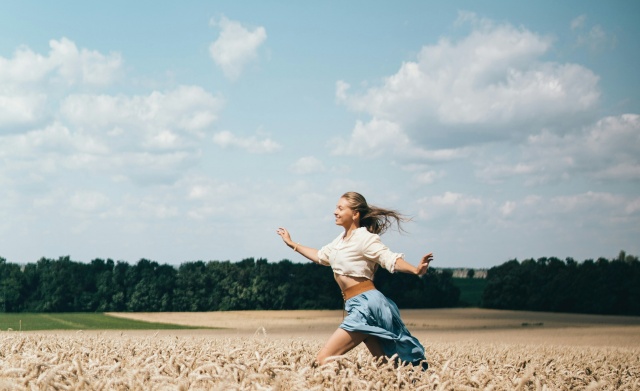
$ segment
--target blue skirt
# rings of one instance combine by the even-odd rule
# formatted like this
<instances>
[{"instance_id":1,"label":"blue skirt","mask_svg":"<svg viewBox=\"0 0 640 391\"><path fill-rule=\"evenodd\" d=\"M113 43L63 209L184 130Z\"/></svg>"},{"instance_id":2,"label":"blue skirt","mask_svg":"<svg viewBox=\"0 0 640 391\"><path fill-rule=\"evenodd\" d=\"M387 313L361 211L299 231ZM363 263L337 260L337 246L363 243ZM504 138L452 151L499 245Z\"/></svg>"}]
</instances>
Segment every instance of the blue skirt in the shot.
<instances>
[{"instance_id":1,"label":"blue skirt","mask_svg":"<svg viewBox=\"0 0 640 391\"><path fill-rule=\"evenodd\" d=\"M424 348L418 340L410 334L402 320L397 305L393 302L376 289L367 291L347 300L344 305L347 315L339 327L350 332L358 332L377 337L386 357L391 357L396 353L399 360L405 363L410 363L415 366L419 365L426 370L427 366Z\"/></svg>"}]
</instances>

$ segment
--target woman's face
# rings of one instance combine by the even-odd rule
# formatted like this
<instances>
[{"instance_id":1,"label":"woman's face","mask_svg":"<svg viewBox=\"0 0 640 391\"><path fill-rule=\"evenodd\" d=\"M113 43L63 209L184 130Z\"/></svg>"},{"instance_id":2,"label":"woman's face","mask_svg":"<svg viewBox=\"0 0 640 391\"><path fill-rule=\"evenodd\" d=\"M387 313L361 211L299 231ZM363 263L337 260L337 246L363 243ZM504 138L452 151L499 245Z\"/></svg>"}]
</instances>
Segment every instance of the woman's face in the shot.
<instances>
[{"instance_id":1,"label":"woman's face","mask_svg":"<svg viewBox=\"0 0 640 391\"><path fill-rule=\"evenodd\" d=\"M354 224L354 223L358 224L357 219L359 217L359 213L353 210L349 205L348 201L344 198L340 198L337 204L334 212L335 220L336 225L344 226L346 230Z\"/></svg>"}]
</instances>

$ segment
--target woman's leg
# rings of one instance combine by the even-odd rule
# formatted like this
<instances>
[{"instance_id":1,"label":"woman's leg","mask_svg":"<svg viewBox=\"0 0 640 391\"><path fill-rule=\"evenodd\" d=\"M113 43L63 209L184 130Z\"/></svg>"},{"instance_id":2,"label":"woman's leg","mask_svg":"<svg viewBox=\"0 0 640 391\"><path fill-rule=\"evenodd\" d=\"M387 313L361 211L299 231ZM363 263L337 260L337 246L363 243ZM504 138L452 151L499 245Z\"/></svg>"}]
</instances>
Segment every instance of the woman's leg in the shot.
<instances>
[{"instance_id":1,"label":"woman's leg","mask_svg":"<svg viewBox=\"0 0 640 391\"><path fill-rule=\"evenodd\" d=\"M352 332L339 328L338 328L329 339L318 354L316 360L318 364L322 365L328 362L331 357L345 354L357 346L362 342L365 342L365 344L371 353L376 357L384 356L384 354L377 338L360 332Z\"/></svg>"},{"instance_id":2,"label":"woman's leg","mask_svg":"<svg viewBox=\"0 0 640 391\"><path fill-rule=\"evenodd\" d=\"M378 337L367 335L365 340L364 341L364 342L368 349L374 357L378 358L384 356L384 352L380 344Z\"/></svg>"}]
</instances>

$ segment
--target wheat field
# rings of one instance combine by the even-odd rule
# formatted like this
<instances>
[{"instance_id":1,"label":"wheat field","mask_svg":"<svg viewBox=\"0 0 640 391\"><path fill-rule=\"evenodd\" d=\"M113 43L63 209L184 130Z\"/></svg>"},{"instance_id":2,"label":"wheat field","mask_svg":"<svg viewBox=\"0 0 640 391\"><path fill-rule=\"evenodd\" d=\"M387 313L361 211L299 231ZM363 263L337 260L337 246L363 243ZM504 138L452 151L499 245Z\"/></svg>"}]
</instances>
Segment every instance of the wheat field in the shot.
<instances>
[{"instance_id":1,"label":"wheat field","mask_svg":"<svg viewBox=\"0 0 640 391\"><path fill-rule=\"evenodd\" d=\"M544 314L525 315L518 313L453 310L441 313L426 310L402 313L408 325L425 346L430 367L425 371L375 361L364 347L359 347L323 367L313 366L314 357L339 319L337 312L266 312L183 314L183 322L196 322L188 318L200 316L200 322L210 326L235 317L241 319L233 328L203 330L149 331L0 332L0 389L5 390L397 390L640 390L640 321L634 318L614 317L566 317ZM467 322L460 322L460 313L467 317ZM128 314L132 317L145 316L140 314ZM163 314L148 314L155 318ZM542 319L546 322L530 322Z\"/></svg>"}]
</instances>

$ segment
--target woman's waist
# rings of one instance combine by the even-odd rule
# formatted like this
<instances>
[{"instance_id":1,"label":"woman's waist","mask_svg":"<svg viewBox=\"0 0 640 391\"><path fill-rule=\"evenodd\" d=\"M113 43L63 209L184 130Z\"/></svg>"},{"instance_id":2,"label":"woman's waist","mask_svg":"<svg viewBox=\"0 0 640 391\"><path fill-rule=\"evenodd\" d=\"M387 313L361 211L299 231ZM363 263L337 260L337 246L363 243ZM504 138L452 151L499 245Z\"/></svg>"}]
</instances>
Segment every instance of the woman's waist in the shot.
<instances>
[{"instance_id":1,"label":"woman's waist","mask_svg":"<svg viewBox=\"0 0 640 391\"><path fill-rule=\"evenodd\" d=\"M348 283L344 285L339 284L341 289L343 298L345 301L362 293L375 289L375 286L371 280L366 278L361 277L357 278L350 277ZM344 275L340 277L345 277Z\"/></svg>"},{"instance_id":2,"label":"woman's waist","mask_svg":"<svg viewBox=\"0 0 640 391\"><path fill-rule=\"evenodd\" d=\"M342 291L343 291L353 286L366 281L370 281L373 279L367 275L357 274L359 275L349 275L334 271L334 278Z\"/></svg>"}]
</instances>

